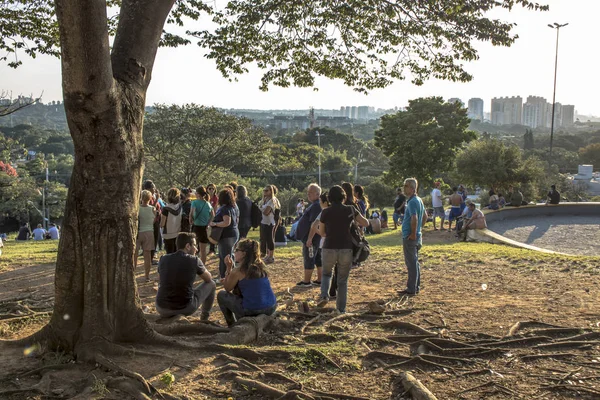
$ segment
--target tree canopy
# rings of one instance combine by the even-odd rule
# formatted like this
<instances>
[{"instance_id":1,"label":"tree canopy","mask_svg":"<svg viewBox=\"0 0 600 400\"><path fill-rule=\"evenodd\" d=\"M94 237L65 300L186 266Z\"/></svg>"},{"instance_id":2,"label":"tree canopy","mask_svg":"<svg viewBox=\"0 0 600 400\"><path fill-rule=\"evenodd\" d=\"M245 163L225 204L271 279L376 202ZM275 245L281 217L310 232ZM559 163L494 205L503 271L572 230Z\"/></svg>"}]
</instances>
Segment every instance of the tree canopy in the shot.
<instances>
[{"instance_id":1,"label":"tree canopy","mask_svg":"<svg viewBox=\"0 0 600 400\"><path fill-rule=\"evenodd\" d=\"M390 173L389 178L393 181L398 181L403 178L416 177L421 181L430 181L436 173L450 170L454 162L456 151L466 143L476 138L476 133L467 130L470 122L466 114L466 110L456 103L445 103L441 97L429 97L409 101L409 105L405 111L400 111L395 114L386 115L381 118L381 127L375 134L375 143L390 159Z\"/></svg>"},{"instance_id":2,"label":"tree canopy","mask_svg":"<svg viewBox=\"0 0 600 400\"><path fill-rule=\"evenodd\" d=\"M154 179L167 186L176 185L186 187L208 181L218 169L243 171L262 170L269 166L267 156L270 139L247 119L225 114L214 108L192 105L174 106L156 105L151 113L146 117L144 142L145 150L146 168Z\"/></svg>"}]
</instances>

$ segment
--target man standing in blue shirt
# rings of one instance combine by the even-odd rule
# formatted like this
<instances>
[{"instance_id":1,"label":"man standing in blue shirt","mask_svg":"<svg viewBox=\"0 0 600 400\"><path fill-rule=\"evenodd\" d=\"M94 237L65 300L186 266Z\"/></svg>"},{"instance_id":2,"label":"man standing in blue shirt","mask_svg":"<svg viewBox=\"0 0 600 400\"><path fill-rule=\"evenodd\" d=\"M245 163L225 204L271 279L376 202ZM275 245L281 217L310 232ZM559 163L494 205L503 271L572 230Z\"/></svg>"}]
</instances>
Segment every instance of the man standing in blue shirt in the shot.
<instances>
[{"instance_id":1,"label":"man standing in blue shirt","mask_svg":"<svg viewBox=\"0 0 600 400\"><path fill-rule=\"evenodd\" d=\"M296 230L296 238L301 240L303 244L302 248L304 269L304 273L303 280L297 283L297 286L304 287L309 287L313 285L320 286L321 282L317 280L311 283L311 278L317 261L319 245L321 237L317 234L312 238L312 246L307 247L306 245L309 235L311 226L321 212L321 208L319 200L321 189L317 184L313 183L308 186L307 195L310 204L305 210L298 222ZM318 277L322 275L318 271ZM322 267L317 266L318 270Z\"/></svg>"},{"instance_id":2,"label":"man standing in blue shirt","mask_svg":"<svg viewBox=\"0 0 600 400\"><path fill-rule=\"evenodd\" d=\"M404 183L404 192L408 199L406 205L404 217L402 224L403 249L405 262L408 271L407 288L397 293L400 295L414 295L418 294L420 286L420 266L418 260L418 254L422 244L422 235L421 230L428 217L421 199L417 194L418 186L418 181L414 178L407 178Z\"/></svg>"}]
</instances>

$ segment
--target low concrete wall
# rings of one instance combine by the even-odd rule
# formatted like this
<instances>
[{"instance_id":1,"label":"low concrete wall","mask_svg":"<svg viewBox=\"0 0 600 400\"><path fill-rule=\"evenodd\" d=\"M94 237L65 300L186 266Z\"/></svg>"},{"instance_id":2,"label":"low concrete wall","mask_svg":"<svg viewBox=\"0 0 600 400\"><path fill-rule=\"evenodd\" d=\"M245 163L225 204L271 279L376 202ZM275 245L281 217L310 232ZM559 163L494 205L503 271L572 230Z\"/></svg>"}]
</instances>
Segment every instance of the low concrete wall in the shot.
<instances>
[{"instance_id":1,"label":"low concrete wall","mask_svg":"<svg viewBox=\"0 0 600 400\"><path fill-rule=\"evenodd\" d=\"M488 229L470 230L467 236L469 240L499 244L503 244L542 252L550 254L565 254L541 248L516 241L505 237L493 231L493 226L495 221L503 221L509 219L518 219L528 217L550 218L553 216L600 216L600 203L593 202L587 203L564 203L557 205L533 205L517 207L508 207L498 210L484 210Z\"/></svg>"}]
</instances>

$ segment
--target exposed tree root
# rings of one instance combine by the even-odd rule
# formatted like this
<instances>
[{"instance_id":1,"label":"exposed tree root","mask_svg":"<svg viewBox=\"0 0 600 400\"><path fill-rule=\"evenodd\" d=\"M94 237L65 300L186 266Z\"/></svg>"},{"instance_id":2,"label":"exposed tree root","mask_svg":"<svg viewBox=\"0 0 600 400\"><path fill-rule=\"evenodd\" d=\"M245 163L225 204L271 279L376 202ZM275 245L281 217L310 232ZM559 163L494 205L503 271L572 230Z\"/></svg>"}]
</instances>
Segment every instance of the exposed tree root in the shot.
<instances>
[{"instance_id":1,"label":"exposed tree root","mask_svg":"<svg viewBox=\"0 0 600 400\"><path fill-rule=\"evenodd\" d=\"M481 369L473 371L468 371L460 374L458 375L462 377L467 376L486 375L488 375L486 374L493 375L494 373L491 369L487 368L485 369Z\"/></svg>"},{"instance_id":2,"label":"exposed tree root","mask_svg":"<svg viewBox=\"0 0 600 400\"><path fill-rule=\"evenodd\" d=\"M437 397L409 372L403 372L398 376L406 392L410 393L411 397L415 400L437 400Z\"/></svg>"},{"instance_id":3,"label":"exposed tree root","mask_svg":"<svg viewBox=\"0 0 600 400\"><path fill-rule=\"evenodd\" d=\"M40 344L51 343L53 338L52 331L50 328L50 325L45 325L43 328L31 335L23 338L12 340L0 340L0 344L3 344L7 346L15 347L26 346L30 346L34 344Z\"/></svg>"},{"instance_id":4,"label":"exposed tree root","mask_svg":"<svg viewBox=\"0 0 600 400\"><path fill-rule=\"evenodd\" d=\"M344 400L370 400L370 399L362 397L352 395L348 395L339 393L331 392L326 392L320 391L313 389L307 388L307 390L319 396L321 396L326 399L331 399L329 398Z\"/></svg>"},{"instance_id":5,"label":"exposed tree root","mask_svg":"<svg viewBox=\"0 0 600 400\"><path fill-rule=\"evenodd\" d=\"M241 386L246 390L250 392L256 392L260 394L271 398L278 399L283 397L287 393L283 391L276 388L253 379L238 376L234 378L234 382L235 382Z\"/></svg>"},{"instance_id":6,"label":"exposed tree root","mask_svg":"<svg viewBox=\"0 0 600 400\"><path fill-rule=\"evenodd\" d=\"M107 381L106 386L112 388L117 389L123 392L128 394L137 400L150 400L150 397L144 393L145 388L139 381L124 376L112 378Z\"/></svg>"},{"instance_id":7,"label":"exposed tree root","mask_svg":"<svg viewBox=\"0 0 600 400\"><path fill-rule=\"evenodd\" d=\"M572 384L560 384L558 385L554 385L542 386L543 389L550 390L564 390L576 392L582 392L595 395L600 396L600 391L593 388L575 384L571 385Z\"/></svg>"},{"instance_id":8,"label":"exposed tree root","mask_svg":"<svg viewBox=\"0 0 600 400\"><path fill-rule=\"evenodd\" d=\"M528 347L531 345L542 343L551 342L553 338L542 336L537 336L533 337L530 337L515 339L500 341L487 344L485 343L478 345L481 347L517 347L521 345Z\"/></svg>"},{"instance_id":9,"label":"exposed tree root","mask_svg":"<svg viewBox=\"0 0 600 400\"><path fill-rule=\"evenodd\" d=\"M6 323L7 322L12 322L29 318L43 316L47 316L51 314L51 312L35 312L24 315L14 314L0 314L0 322Z\"/></svg>"},{"instance_id":10,"label":"exposed tree root","mask_svg":"<svg viewBox=\"0 0 600 400\"><path fill-rule=\"evenodd\" d=\"M306 350L307 355L311 356L315 356L320 359L324 361L325 361L325 363L338 369L341 369L341 367L329 357L319 350L317 349L311 348Z\"/></svg>"},{"instance_id":11,"label":"exposed tree root","mask_svg":"<svg viewBox=\"0 0 600 400\"><path fill-rule=\"evenodd\" d=\"M275 359L288 360L291 355L290 353L282 350L254 350L247 348L237 347L233 347L218 345L213 345L206 349L215 352L219 352L233 355L233 356L253 361L263 359L267 359L271 358Z\"/></svg>"},{"instance_id":12,"label":"exposed tree root","mask_svg":"<svg viewBox=\"0 0 600 400\"><path fill-rule=\"evenodd\" d=\"M296 390L290 390L283 396L277 399L278 400L317 400L312 396L300 391Z\"/></svg>"},{"instance_id":13,"label":"exposed tree root","mask_svg":"<svg viewBox=\"0 0 600 400\"><path fill-rule=\"evenodd\" d=\"M238 368L245 368L248 370L253 371L264 372L262 368L242 358L226 355L228 354L220 354L216 356L216 360L222 362L226 365L234 364L238 366Z\"/></svg>"},{"instance_id":14,"label":"exposed tree root","mask_svg":"<svg viewBox=\"0 0 600 400\"><path fill-rule=\"evenodd\" d=\"M591 348L600 345L600 341L564 341L560 342L541 344L534 346L534 348L539 349L552 349L573 348L579 348L581 349L586 348Z\"/></svg>"},{"instance_id":15,"label":"exposed tree root","mask_svg":"<svg viewBox=\"0 0 600 400\"><path fill-rule=\"evenodd\" d=\"M20 379L21 378L37 374L41 374L43 372L50 370L60 370L65 369L72 368L73 365L70 363L66 363L68 364L58 364L48 365L28 371L25 372L19 375Z\"/></svg>"},{"instance_id":16,"label":"exposed tree root","mask_svg":"<svg viewBox=\"0 0 600 400\"><path fill-rule=\"evenodd\" d=\"M398 367L404 368L408 368L412 367L416 368L418 367L429 368L433 367L438 368L450 370L454 370L454 366L437 363L426 359L422 356L415 356L406 361L386 366L385 369L400 368Z\"/></svg>"},{"instance_id":17,"label":"exposed tree root","mask_svg":"<svg viewBox=\"0 0 600 400\"><path fill-rule=\"evenodd\" d=\"M396 329L415 332L419 334L422 334L436 336L438 335L434 332L430 331L417 325L413 324L409 322L397 320L390 320L388 321L384 321L372 322L369 324L377 325L383 328L392 329Z\"/></svg>"},{"instance_id":18,"label":"exposed tree root","mask_svg":"<svg viewBox=\"0 0 600 400\"><path fill-rule=\"evenodd\" d=\"M549 328L565 328L560 326L549 324L537 321L518 321L510 328L507 336L513 336L519 331L523 329L536 327Z\"/></svg>"},{"instance_id":19,"label":"exposed tree root","mask_svg":"<svg viewBox=\"0 0 600 400\"><path fill-rule=\"evenodd\" d=\"M272 380L284 382L292 385L289 389L292 390L297 390L301 391L303 389L303 385L301 383L294 380L282 374L275 372L261 372L260 374L261 378L268 380Z\"/></svg>"},{"instance_id":20,"label":"exposed tree root","mask_svg":"<svg viewBox=\"0 0 600 400\"><path fill-rule=\"evenodd\" d=\"M215 326L208 324L173 324L167 325L155 324L151 327L158 333L167 336L169 336L186 333L207 333L211 334L229 332L229 328Z\"/></svg>"},{"instance_id":21,"label":"exposed tree root","mask_svg":"<svg viewBox=\"0 0 600 400\"><path fill-rule=\"evenodd\" d=\"M475 386L469 388L461 391L456 394L458 396L462 395L462 394L477 390L483 388L492 386L493 387L507 395L514 396L518 393L510 389L498 384L497 382L493 381L489 381L482 384Z\"/></svg>"},{"instance_id":22,"label":"exposed tree root","mask_svg":"<svg viewBox=\"0 0 600 400\"><path fill-rule=\"evenodd\" d=\"M557 358L555 359L563 358L567 358L576 357L579 355L572 353L546 353L544 354L523 355L519 356L522 361L529 361L546 358Z\"/></svg>"},{"instance_id":23,"label":"exposed tree root","mask_svg":"<svg viewBox=\"0 0 600 400\"><path fill-rule=\"evenodd\" d=\"M378 351L371 351L363 358L366 360L373 360L382 361L389 360L395 363L411 360L413 357Z\"/></svg>"},{"instance_id":24,"label":"exposed tree root","mask_svg":"<svg viewBox=\"0 0 600 400\"><path fill-rule=\"evenodd\" d=\"M554 336L558 335L571 334L575 335L577 334L581 334L583 330L580 328L569 328L554 328L536 329L529 332L533 335L538 336Z\"/></svg>"},{"instance_id":25,"label":"exposed tree root","mask_svg":"<svg viewBox=\"0 0 600 400\"><path fill-rule=\"evenodd\" d=\"M586 333L574 336L559 339L555 340L559 342L564 341L580 341L595 340L600 339L600 332L588 332L590 333Z\"/></svg>"},{"instance_id":26,"label":"exposed tree root","mask_svg":"<svg viewBox=\"0 0 600 400\"><path fill-rule=\"evenodd\" d=\"M274 320L272 316L262 315L254 317L248 317L240 319L236 325L227 333L221 333L217 334L213 342L217 344L224 344L237 345L250 343L256 341L264 329L268 327L270 323Z\"/></svg>"},{"instance_id":27,"label":"exposed tree root","mask_svg":"<svg viewBox=\"0 0 600 400\"><path fill-rule=\"evenodd\" d=\"M437 336L436 334L421 334L419 335L392 335L387 337L389 340L394 342L408 344L420 341L429 338L433 338Z\"/></svg>"},{"instance_id":28,"label":"exposed tree root","mask_svg":"<svg viewBox=\"0 0 600 400\"><path fill-rule=\"evenodd\" d=\"M28 393L33 392L38 393L46 397L50 389L51 380L49 375L44 375L40 381L36 384L30 387L26 388L12 389L0 392L0 398L4 399L7 396L20 393Z\"/></svg>"},{"instance_id":29,"label":"exposed tree root","mask_svg":"<svg viewBox=\"0 0 600 400\"><path fill-rule=\"evenodd\" d=\"M133 379L139 382L143 387L145 394L150 395L152 394L153 390L156 391L148 381L142 376L140 374L119 366L101 354L97 353L93 356L95 361L95 362L109 370L120 373L125 376Z\"/></svg>"},{"instance_id":30,"label":"exposed tree root","mask_svg":"<svg viewBox=\"0 0 600 400\"><path fill-rule=\"evenodd\" d=\"M304 324L303 325L300 330L300 334L304 334L305 330L312 324L323 318L324 314L319 314L309 320Z\"/></svg>"}]
</instances>

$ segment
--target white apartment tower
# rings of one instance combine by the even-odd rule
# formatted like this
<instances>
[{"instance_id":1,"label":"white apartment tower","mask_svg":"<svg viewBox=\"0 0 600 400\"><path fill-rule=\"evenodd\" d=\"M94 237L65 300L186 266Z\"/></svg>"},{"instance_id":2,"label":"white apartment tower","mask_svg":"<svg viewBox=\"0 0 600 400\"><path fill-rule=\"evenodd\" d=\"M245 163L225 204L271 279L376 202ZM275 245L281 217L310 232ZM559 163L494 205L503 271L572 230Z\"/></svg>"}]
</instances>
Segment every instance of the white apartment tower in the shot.
<instances>
[{"instance_id":1,"label":"white apartment tower","mask_svg":"<svg viewBox=\"0 0 600 400\"><path fill-rule=\"evenodd\" d=\"M547 121L547 116L549 105L545 98L537 96L528 96L526 102L523 106L523 124L533 129L540 127L546 127Z\"/></svg>"},{"instance_id":2,"label":"white apartment tower","mask_svg":"<svg viewBox=\"0 0 600 400\"><path fill-rule=\"evenodd\" d=\"M491 102L491 114L492 124L497 125L511 125L522 124L522 115L523 105L522 98L518 96L511 97L493 98Z\"/></svg>"},{"instance_id":3,"label":"white apartment tower","mask_svg":"<svg viewBox=\"0 0 600 400\"><path fill-rule=\"evenodd\" d=\"M479 120L483 122L484 118L484 110L483 112L484 105L484 101L480 98L471 98L468 102L468 117L475 120Z\"/></svg>"}]
</instances>

